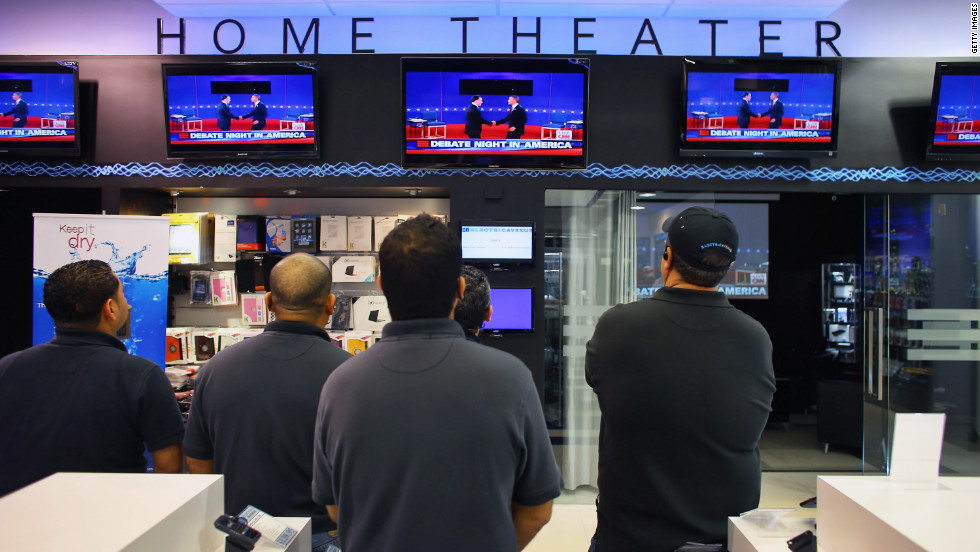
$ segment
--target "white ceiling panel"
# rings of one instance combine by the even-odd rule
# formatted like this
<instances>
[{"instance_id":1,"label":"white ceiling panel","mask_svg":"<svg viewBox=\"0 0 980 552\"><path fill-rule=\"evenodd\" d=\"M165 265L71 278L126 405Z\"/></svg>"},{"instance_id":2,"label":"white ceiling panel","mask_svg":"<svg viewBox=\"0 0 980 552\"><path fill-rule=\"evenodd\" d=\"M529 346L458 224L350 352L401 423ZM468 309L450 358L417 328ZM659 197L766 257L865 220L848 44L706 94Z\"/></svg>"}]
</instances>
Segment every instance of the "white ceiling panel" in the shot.
<instances>
[{"instance_id":1,"label":"white ceiling panel","mask_svg":"<svg viewBox=\"0 0 980 552\"><path fill-rule=\"evenodd\" d=\"M576 0L289 0L281 2L273 0L154 0L159 6L178 17L229 17L348 16L361 17L382 16L469 16L622 17L729 18L782 19L805 18L827 18L845 4L847 0L630 0L626 1Z\"/></svg>"},{"instance_id":2,"label":"white ceiling panel","mask_svg":"<svg viewBox=\"0 0 980 552\"><path fill-rule=\"evenodd\" d=\"M745 18L773 20L799 18L827 18L845 4L849 0L756 0L744 1L722 0L674 0L666 12L666 16L678 18L693 18L732 19Z\"/></svg>"}]
</instances>

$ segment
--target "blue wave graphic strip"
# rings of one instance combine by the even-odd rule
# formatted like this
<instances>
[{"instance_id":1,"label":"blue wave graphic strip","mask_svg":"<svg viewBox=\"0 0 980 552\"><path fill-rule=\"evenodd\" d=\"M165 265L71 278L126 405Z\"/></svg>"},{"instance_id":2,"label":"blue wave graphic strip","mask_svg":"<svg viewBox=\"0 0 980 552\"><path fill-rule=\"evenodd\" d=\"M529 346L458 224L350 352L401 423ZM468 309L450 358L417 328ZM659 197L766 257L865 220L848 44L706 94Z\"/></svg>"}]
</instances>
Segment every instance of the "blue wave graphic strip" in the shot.
<instances>
[{"instance_id":1,"label":"blue wave graphic strip","mask_svg":"<svg viewBox=\"0 0 980 552\"><path fill-rule=\"evenodd\" d=\"M743 181L748 180L830 182L973 182L980 181L980 170L934 168L925 170L914 167L876 167L860 169L822 167L813 169L797 166L721 167L713 164L703 165L638 166L624 165L609 167L595 163L581 171L514 170L510 171L475 169L406 170L394 163L375 165L368 163L307 164L231 163L217 165L203 165L147 163L135 163L100 165L49 164L41 162L0 162L0 176L16 176L70 178L94 178L110 176L137 177L200 178L234 177L279 178L369 177L380 178L421 177L430 175L449 176L483 176L501 178L522 178L543 176L587 179L598 178L644 180L679 179Z\"/></svg>"}]
</instances>

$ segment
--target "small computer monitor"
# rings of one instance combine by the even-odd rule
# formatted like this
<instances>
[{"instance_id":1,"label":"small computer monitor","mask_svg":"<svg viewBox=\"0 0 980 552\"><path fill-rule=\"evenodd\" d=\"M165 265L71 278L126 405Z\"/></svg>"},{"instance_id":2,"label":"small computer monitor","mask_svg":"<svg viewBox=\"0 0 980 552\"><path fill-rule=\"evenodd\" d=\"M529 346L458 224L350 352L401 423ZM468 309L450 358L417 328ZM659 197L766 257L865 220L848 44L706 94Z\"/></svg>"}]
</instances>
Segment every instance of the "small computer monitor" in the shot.
<instances>
[{"instance_id":1,"label":"small computer monitor","mask_svg":"<svg viewBox=\"0 0 980 552\"><path fill-rule=\"evenodd\" d=\"M462 257L465 263L487 266L530 266L534 257L534 223L518 221L463 221L461 225L461 235Z\"/></svg>"},{"instance_id":2,"label":"small computer monitor","mask_svg":"<svg viewBox=\"0 0 980 552\"><path fill-rule=\"evenodd\" d=\"M485 323L483 327L483 333L529 333L534 331L534 288L497 288L491 287L490 296L490 303L493 310L491 320Z\"/></svg>"}]
</instances>

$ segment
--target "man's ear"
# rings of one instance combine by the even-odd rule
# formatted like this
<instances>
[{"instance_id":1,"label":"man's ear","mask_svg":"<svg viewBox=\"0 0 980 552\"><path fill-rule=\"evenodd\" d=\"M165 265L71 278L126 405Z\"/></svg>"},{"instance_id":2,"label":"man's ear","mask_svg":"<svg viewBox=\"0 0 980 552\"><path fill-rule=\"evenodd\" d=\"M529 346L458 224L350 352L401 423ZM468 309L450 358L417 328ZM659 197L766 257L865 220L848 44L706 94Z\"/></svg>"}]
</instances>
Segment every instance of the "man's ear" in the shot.
<instances>
[{"instance_id":1,"label":"man's ear","mask_svg":"<svg viewBox=\"0 0 980 552\"><path fill-rule=\"evenodd\" d=\"M376 278L376 284L378 288L378 289L382 291L382 294L384 291L382 285L382 278L380 274L378 274Z\"/></svg>"},{"instance_id":2,"label":"man's ear","mask_svg":"<svg viewBox=\"0 0 980 552\"><path fill-rule=\"evenodd\" d=\"M332 293L327 297L326 308L326 313L329 315L333 315L335 311L336 300L336 296Z\"/></svg>"},{"instance_id":3,"label":"man's ear","mask_svg":"<svg viewBox=\"0 0 980 552\"><path fill-rule=\"evenodd\" d=\"M119 315L119 307L114 298L110 297L103 304L101 311L102 318L113 323Z\"/></svg>"},{"instance_id":4,"label":"man's ear","mask_svg":"<svg viewBox=\"0 0 980 552\"><path fill-rule=\"evenodd\" d=\"M457 299L462 300L464 296L466 285L465 278L461 275L458 280L458 286Z\"/></svg>"},{"instance_id":5,"label":"man's ear","mask_svg":"<svg viewBox=\"0 0 980 552\"><path fill-rule=\"evenodd\" d=\"M267 292L264 296L264 300L266 307L266 312L275 312L275 307L273 303L271 292Z\"/></svg>"},{"instance_id":6,"label":"man's ear","mask_svg":"<svg viewBox=\"0 0 980 552\"><path fill-rule=\"evenodd\" d=\"M485 317L485 321L488 322L491 320L493 309L492 305L489 305L487 309Z\"/></svg>"}]
</instances>

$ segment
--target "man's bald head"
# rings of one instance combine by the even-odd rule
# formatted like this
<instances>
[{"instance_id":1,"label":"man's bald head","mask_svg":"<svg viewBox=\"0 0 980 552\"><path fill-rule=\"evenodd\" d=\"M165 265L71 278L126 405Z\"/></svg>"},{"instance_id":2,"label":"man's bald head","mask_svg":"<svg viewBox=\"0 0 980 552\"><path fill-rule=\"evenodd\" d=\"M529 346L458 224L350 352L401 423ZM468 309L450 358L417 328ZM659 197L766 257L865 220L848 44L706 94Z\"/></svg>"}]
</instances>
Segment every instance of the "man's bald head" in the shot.
<instances>
[{"instance_id":1,"label":"man's bald head","mask_svg":"<svg viewBox=\"0 0 980 552\"><path fill-rule=\"evenodd\" d=\"M294 253L286 257L272 268L270 279L270 288L271 298L276 310L277 317L289 313L300 315L308 314L315 315L322 312L329 299L331 284L331 271L325 264L312 255L304 253Z\"/></svg>"}]
</instances>

